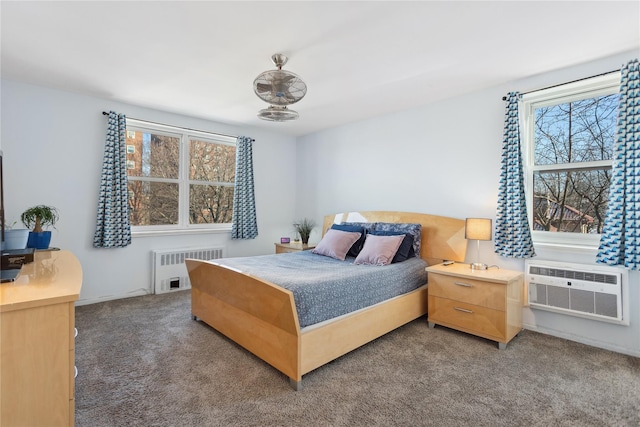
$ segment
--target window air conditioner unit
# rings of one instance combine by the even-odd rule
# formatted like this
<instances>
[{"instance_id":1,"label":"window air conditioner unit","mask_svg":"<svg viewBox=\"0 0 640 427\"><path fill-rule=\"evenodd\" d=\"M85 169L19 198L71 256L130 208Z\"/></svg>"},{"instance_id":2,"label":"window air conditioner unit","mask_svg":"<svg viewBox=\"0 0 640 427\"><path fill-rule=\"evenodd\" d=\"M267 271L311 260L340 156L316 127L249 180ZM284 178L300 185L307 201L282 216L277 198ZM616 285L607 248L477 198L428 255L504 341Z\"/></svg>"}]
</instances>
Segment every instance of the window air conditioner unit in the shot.
<instances>
[{"instance_id":1,"label":"window air conditioner unit","mask_svg":"<svg viewBox=\"0 0 640 427\"><path fill-rule=\"evenodd\" d=\"M533 309L540 309L597 320L628 325L628 273L625 268L594 265L588 265L540 260L526 260L525 265L525 279L528 289L528 304Z\"/></svg>"}]
</instances>

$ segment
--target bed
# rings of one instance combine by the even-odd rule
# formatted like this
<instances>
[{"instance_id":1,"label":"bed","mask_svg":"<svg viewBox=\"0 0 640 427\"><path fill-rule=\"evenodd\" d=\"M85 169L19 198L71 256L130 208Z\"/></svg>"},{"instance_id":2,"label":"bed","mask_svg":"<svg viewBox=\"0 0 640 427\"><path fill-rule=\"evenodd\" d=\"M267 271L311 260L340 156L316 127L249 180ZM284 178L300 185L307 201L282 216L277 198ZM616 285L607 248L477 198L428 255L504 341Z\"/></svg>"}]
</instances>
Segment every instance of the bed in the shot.
<instances>
[{"instance_id":1,"label":"bed","mask_svg":"<svg viewBox=\"0 0 640 427\"><path fill-rule=\"evenodd\" d=\"M421 286L407 293L350 313L304 327L300 326L294 295L292 291L256 275L217 262L187 259L186 264L191 283L192 312L193 318L204 322L285 374L296 391L300 389L303 375L427 313L427 286ZM355 222L366 223L412 223L421 225L421 233L419 255L427 264L432 265L447 260L464 261L467 243L464 237L464 220L427 214L389 211L364 211L342 213L325 216L322 229L324 234L334 224ZM288 254L274 255L280 257Z\"/></svg>"}]
</instances>

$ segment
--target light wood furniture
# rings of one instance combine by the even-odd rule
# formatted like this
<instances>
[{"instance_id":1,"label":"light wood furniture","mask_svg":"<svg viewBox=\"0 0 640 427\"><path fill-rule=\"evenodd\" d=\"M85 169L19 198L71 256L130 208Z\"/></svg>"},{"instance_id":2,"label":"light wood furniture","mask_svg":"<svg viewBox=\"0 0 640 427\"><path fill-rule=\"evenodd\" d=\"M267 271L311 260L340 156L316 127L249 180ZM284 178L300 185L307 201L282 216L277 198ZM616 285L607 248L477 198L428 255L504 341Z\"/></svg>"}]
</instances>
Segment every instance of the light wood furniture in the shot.
<instances>
[{"instance_id":1,"label":"light wood furniture","mask_svg":"<svg viewBox=\"0 0 640 427\"><path fill-rule=\"evenodd\" d=\"M404 295L331 321L324 322L319 326L308 326L301 331L292 292L270 282L227 268L212 261L204 261L190 259L186 261L192 287L192 314L287 375L296 391L300 388L303 375L396 328L426 314L427 291L426 286ZM337 214L324 217L323 232L334 223L347 222L375 222L418 223L422 224L421 257L427 260L440 262L444 259L464 260L467 244L464 235L464 220L446 217L415 213L370 211Z\"/></svg>"},{"instance_id":2,"label":"light wood furniture","mask_svg":"<svg viewBox=\"0 0 640 427\"><path fill-rule=\"evenodd\" d=\"M316 245L311 245L299 243L275 243L275 252L276 254L296 252L314 249Z\"/></svg>"},{"instance_id":3,"label":"light wood furniture","mask_svg":"<svg viewBox=\"0 0 640 427\"><path fill-rule=\"evenodd\" d=\"M514 271L500 269L472 270L469 265L456 263L448 266L436 265L427 268L428 276L428 321L431 328L437 324L496 341L500 349L506 348L506 344L522 329L523 283L523 273Z\"/></svg>"},{"instance_id":4,"label":"light wood furniture","mask_svg":"<svg viewBox=\"0 0 640 427\"><path fill-rule=\"evenodd\" d=\"M75 356L74 352L75 316L74 302L79 298L82 280L81 266L76 257L69 251L37 251L34 255L34 262L24 265L16 281L0 284L0 328L1 332L0 365L0 426L72 426L74 422L75 400L74 392Z\"/></svg>"}]
</instances>

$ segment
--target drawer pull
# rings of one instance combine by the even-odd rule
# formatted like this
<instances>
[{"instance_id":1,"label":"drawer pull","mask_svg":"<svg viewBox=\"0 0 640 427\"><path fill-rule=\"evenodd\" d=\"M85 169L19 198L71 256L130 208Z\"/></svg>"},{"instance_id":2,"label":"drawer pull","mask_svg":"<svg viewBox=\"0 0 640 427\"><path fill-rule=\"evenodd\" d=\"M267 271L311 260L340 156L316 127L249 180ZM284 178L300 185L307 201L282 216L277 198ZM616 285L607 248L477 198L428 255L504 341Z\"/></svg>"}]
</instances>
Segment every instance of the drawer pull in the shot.
<instances>
[{"instance_id":1,"label":"drawer pull","mask_svg":"<svg viewBox=\"0 0 640 427\"><path fill-rule=\"evenodd\" d=\"M471 310L466 309L459 307L454 307L455 310L471 314L473 314L473 311Z\"/></svg>"},{"instance_id":2,"label":"drawer pull","mask_svg":"<svg viewBox=\"0 0 640 427\"><path fill-rule=\"evenodd\" d=\"M455 285L466 287L473 287L473 285L471 284L466 283L462 282L454 282Z\"/></svg>"}]
</instances>

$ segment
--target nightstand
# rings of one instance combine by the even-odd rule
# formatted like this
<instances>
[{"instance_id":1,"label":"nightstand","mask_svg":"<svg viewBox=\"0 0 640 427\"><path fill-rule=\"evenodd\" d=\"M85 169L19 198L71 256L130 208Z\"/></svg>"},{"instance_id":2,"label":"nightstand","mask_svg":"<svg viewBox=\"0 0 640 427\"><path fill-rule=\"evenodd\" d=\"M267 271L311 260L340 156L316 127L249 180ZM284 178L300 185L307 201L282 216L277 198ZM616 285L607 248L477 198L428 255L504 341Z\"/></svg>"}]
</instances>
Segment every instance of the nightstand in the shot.
<instances>
[{"instance_id":1,"label":"nightstand","mask_svg":"<svg viewBox=\"0 0 640 427\"><path fill-rule=\"evenodd\" d=\"M433 328L437 324L496 341L500 349L506 348L506 344L522 329L523 283L523 272L499 269L471 270L469 264L456 263L445 267L441 264L425 268L428 274L428 317L429 327Z\"/></svg>"},{"instance_id":2,"label":"nightstand","mask_svg":"<svg viewBox=\"0 0 640 427\"><path fill-rule=\"evenodd\" d=\"M275 243L275 253L277 254L295 252L314 249L316 245L311 245L299 243Z\"/></svg>"}]
</instances>

